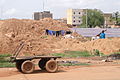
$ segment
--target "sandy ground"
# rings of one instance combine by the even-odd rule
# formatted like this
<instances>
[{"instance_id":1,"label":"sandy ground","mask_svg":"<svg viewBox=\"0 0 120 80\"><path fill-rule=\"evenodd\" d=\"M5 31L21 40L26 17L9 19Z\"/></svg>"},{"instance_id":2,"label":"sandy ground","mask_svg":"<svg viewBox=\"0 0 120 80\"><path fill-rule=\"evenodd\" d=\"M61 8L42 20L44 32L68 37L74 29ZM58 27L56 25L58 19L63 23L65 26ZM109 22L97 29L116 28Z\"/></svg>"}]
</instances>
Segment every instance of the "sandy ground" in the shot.
<instances>
[{"instance_id":1,"label":"sandy ground","mask_svg":"<svg viewBox=\"0 0 120 80\"><path fill-rule=\"evenodd\" d=\"M34 72L30 74L23 74L19 72L18 72L16 68L0 68L0 80L120 80L120 60L115 60L111 62L105 62L101 61L97 56L97 58L93 57L95 58L85 59L87 58L81 58L77 59L74 58L70 59L72 58L66 59L58 59L58 61L64 61L62 60L71 61L78 61L86 63L88 62L93 65L85 66L86 65L82 66L60 66L58 72L54 73L48 73L47 71L43 71L39 69L40 68L36 66L36 68Z\"/></svg>"},{"instance_id":2,"label":"sandy ground","mask_svg":"<svg viewBox=\"0 0 120 80\"><path fill-rule=\"evenodd\" d=\"M23 74L19 72L14 68L1 68L0 71L0 80L120 80L120 66L95 66L93 67L82 67L66 70L59 70L59 72L55 73L48 73L44 71L36 70L34 73L30 74Z\"/></svg>"}]
</instances>

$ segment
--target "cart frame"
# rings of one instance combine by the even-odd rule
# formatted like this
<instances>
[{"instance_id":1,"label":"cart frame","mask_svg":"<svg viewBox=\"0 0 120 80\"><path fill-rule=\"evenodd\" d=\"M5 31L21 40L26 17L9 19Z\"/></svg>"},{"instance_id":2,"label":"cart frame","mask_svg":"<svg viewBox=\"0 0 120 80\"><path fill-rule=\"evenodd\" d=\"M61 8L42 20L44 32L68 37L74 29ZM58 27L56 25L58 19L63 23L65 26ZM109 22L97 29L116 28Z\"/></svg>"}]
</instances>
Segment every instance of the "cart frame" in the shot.
<instances>
[{"instance_id":1,"label":"cart frame","mask_svg":"<svg viewBox=\"0 0 120 80\"><path fill-rule=\"evenodd\" d=\"M23 73L28 73L26 74L34 72L35 68L35 65L33 60L36 59L38 59L39 60L38 65L41 70L45 70L51 73L56 72L58 69L58 64L56 60L57 58L61 58L62 57L50 56L22 56L18 57L18 56L20 52L24 46L25 45L23 41L14 51L13 56L10 57L10 61L13 62L15 62L17 70Z\"/></svg>"}]
</instances>

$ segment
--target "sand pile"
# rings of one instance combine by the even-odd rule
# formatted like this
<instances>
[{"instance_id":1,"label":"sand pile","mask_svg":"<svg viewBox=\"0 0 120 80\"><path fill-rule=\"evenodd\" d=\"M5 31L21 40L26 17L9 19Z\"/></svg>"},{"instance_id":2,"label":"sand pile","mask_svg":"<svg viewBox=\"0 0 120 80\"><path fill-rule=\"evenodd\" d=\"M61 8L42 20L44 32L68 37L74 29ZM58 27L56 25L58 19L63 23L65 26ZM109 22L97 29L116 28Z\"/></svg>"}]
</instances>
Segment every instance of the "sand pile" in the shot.
<instances>
[{"instance_id":1,"label":"sand pile","mask_svg":"<svg viewBox=\"0 0 120 80\"><path fill-rule=\"evenodd\" d=\"M33 20L24 20L12 19L8 19L10 20L6 20L2 21L0 28L0 53L12 53L13 51L17 46L19 44L20 44L23 40L26 44L23 50L22 49L22 53L27 55L29 54L33 55L34 54L38 54L42 55L50 53L58 53L63 52L67 50L72 51L82 51L86 50L91 52L95 49L96 49L103 53L108 54L113 53L111 52L116 52L120 51L120 39L115 39L117 38L111 39L105 39L99 40L89 41L85 38L80 35L79 35L76 33L71 34L76 38L70 39L64 39L61 35L60 37L50 36L46 36L45 33L45 29L56 30L69 30L67 24L62 23L58 21L50 19L45 19L37 21Z\"/></svg>"},{"instance_id":2,"label":"sand pile","mask_svg":"<svg viewBox=\"0 0 120 80\"><path fill-rule=\"evenodd\" d=\"M51 37L53 36L47 36L47 38L43 38L46 37L45 34L45 29L56 30L68 30L68 29L67 25L57 21L50 19L44 19L39 21L29 20L24 20L12 19L8 19L10 20L5 20L3 24L1 25L0 32L1 33L0 38L1 36L0 40L1 44L0 42L0 53L11 53L13 49L15 49L18 44L22 41L25 41L27 45L23 51L25 53L49 53L49 50L52 51L51 48L50 43L51 45L54 41L55 41L56 41L53 37L52 39Z\"/></svg>"},{"instance_id":3,"label":"sand pile","mask_svg":"<svg viewBox=\"0 0 120 80\"><path fill-rule=\"evenodd\" d=\"M54 50L60 52L61 50L64 51L80 51L80 48L79 48L82 44L83 46L83 42L82 42L78 39L73 39L67 38L69 39L62 39L61 41L57 42L56 41L57 49ZM82 48L81 50L83 50Z\"/></svg>"},{"instance_id":4,"label":"sand pile","mask_svg":"<svg viewBox=\"0 0 120 80\"><path fill-rule=\"evenodd\" d=\"M101 52L105 54L110 54L116 52L120 52L120 40L118 37L117 39L115 38L111 39L102 39L91 41L82 42L78 39L63 39L60 41L56 43L57 47L58 48L54 50L60 52L61 50L66 51L66 50L71 51L87 51L85 50L92 52L95 50L99 50Z\"/></svg>"},{"instance_id":5,"label":"sand pile","mask_svg":"<svg viewBox=\"0 0 120 80\"><path fill-rule=\"evenodd\" d=\"M69 30L68 27L68 25L59 21L46 18L47 19L40 20L44 25L47 29L54 30ZM66 28L65 29L65 27L66 27Z\"/></svg>"},{"instance_id":6,"label":"sand pile","mask_svg":"<svg viewBox=\"0 0 120 80\"><path fill-rule=\"evenodd\" d=\"M112 39L102 39L91 41L86 42L84 45L85 49L89 51L91 51L95 49L96 49L105 54L109 54L115 52L120 52L120 38L114 38Z\"/></svg>"},{"instance_id":7,"label":"sand pile","mask_svg":"<svg viewBox=\"0 0 120 80\"><path fill-rule=\"evenodd\" d=\"M33 20L24 20L12 19L8 19L10 20L5 20L3 24L1 26L1 32L4 34L9 33L13 33L15 35L26 33L30 33L28 32L35 34L43 34L45 29L56 30L68 30L68 28L66 24L59 22L55 20L49 19L45 19L37 21Z\"/></svg>"},{"instance_id":8,"label":"sand pile","mask_svg":"<svg viewBox=\"0 0 120 80\"><path fill-rule=\"evenodd\" d=\"M0 20L0 27L4 21Z\"/></svg>"}]
</instances>

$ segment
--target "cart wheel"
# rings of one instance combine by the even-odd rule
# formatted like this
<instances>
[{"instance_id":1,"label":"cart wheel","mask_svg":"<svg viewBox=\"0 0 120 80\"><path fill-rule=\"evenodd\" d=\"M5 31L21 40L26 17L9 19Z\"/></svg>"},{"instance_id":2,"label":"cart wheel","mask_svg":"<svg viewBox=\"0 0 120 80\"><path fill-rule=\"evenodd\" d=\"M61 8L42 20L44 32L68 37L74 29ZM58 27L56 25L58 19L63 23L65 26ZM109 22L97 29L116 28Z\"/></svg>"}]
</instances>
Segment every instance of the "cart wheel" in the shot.
<instances>
[{"instance_id":1,"label":"cart wheel","mask_svg":"<svg viewBox=\"0 0 120 80\"><path fill-rule=\"evenodd\" d=\"M16 61L16 66L17 70L21 72L22 70L21 71L21 66L23 62L24 61L18 61L17 63Z\"/></svg>"},{"instance_id":2,"label":"cart wheel","mask_svg":"<svg viewBox=\"0 0 120 80\"><path fill-rule=\"evenodd\" d=\"M38 64L41 70L45 70L45 65L48 60L46 59L41 59Z\"/></svg>"},{"instance_id":3,"label":"cart wheel","mask_svg":"<svg viewBox=\"0 0 120 80\"><path fill-rule=\"evenodd\" d=\"M49 60L46 64L46 70L51 73L56 72L58 70L58 66L56 61L54 60Z\"/></svg>"},{"instance_id":4,"label":"cart wheel","mask_svg":"<svg viewBox=\"0 0 120 80\"><path fill-rule=\"evenodd\" d=\"M23 63L21 67L22 72L25 73L32 73L34 71L35 67L34 63L31 61L27 61L23 62Z\"/></svg>"}]
</instances>

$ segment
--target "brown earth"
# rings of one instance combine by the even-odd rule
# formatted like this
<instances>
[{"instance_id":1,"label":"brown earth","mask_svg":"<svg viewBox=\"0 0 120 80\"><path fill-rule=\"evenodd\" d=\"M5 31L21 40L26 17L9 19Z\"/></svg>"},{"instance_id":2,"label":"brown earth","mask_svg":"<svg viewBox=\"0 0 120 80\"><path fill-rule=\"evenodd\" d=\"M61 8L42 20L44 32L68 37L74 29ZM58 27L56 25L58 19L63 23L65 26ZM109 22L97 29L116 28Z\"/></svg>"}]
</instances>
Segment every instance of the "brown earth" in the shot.
<instances>
[{"instance_id":1,"label":"brown earth","mask_svg":"<svg viewBox=\"0 0 120 80\"><path fill-rule=\"evenodd\" d=\"M0 68L0 80L9 80L7 79L12 80L36 80L40 78L40 79L45 80L62 80L60 79L67 80L81 80L79 79L86 80L118 80L120 79L119 75L120 73L120 69L119 71L120 67L120 60L115 61L111 62L104 62L100 60L96 60L92 58L87 59L85 58L76 58L70 59L72 58L68 59L70 58L66 59L61 59L57 61L59 61L63 60L72 61L78 61L86 63L89 62L93 65L87 66L65 66L67 67L63 66L59 67L59 69L57 73L49 73L45 71L41 71L37 66L36 69L34 72L35 73L29 74L23 74L19 72L18 72L16 68Z\"/></svg>"},{"instance_id":2,"label":"brown earth","mask_svg":"<svg viewBox=\"0 0 120 80\"><path fill-rule=\"evenodd\" d=\"M119 73L120 75L120 69L119 71L120 67L118 66L103 66L99 67L83 67L69 70L57 72L58 73L49 73L41 71L41 72L36 71L34 74L20 74L22 73L6 77L0 77L0 80L36 80L40 79L45 80L120 80Z\"/></svg>"},{"instance_id":3,"label":"brown earth","mask_svg":"<svg viewBox=\"0 0 120 80\"><path fill-rule=\"evenodd\" d=\"M15 19L11 19L9 20L5 20L3 24L1 25L0 29L0 33L2 34L0 39L1 43L0 44L0 53L11 53L14 48L15 50L15 48L20 42L25 41L26 43L25 50L22 52L27 53L34 53L38 54L38 52L40 52L39 54L44 53L42 54L49 53L49 48L51 47L47 44L51 43L52 45L53 40L51 36L48 37L48 39L43 39L45 35L45 29L56 30L69 30L66 24L62 23L59 22L51 19L46 19L38 21L30 20L21 20ZM43 50L46 48L47 48L47 50ZM55 39L54 41L56 41Z\"/></svg>"},{"instance_id":4,"label":"brown earth","mask_svg":"<svg viewBox=\"0 0 120 80\"><path fill-rule=\"evenodd\" d=\"M24 20L14 19L10 19L8 20L0 21L0 53L12 53L13 51L17 46L19 44L24 41L26 44L23 50L21 55L34 55L32 54L43 55L53 53L58 53L63 52L67 50L72 51L84 51L86 50L92 52L96 49L103 53L108 54L115 52L119 52L120 50L120 38L106 39L102 39L91 41L82 36L75 33L71 34L76 38L70 39L64 39L61 35L60 37L50 36L46 36L45 33L45 29L56 30L69 30L68 25L55 20L49 19L45 19L37 21L33 20Z\"/></svg>"},{"instance_id":5,"label":"brown earth","mask_svg":"<svg viewBox=\"0 0 120 80\"><path fill-rule=\"evenodd\" d=\"M120 69L119 71L120 67L118 66L103 66L99 67L85 67L73 69L64 71L62 71L55 73L49 73L41 71L41 72L36 71L34 74L18 74L6 77L0 77L0 80L36 80L40 79L45 80L62 80L60 79L65 80L120 80L119 73L120 75Z\"/></svg>"}]
</instances>

